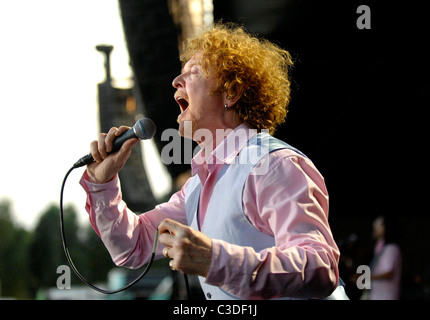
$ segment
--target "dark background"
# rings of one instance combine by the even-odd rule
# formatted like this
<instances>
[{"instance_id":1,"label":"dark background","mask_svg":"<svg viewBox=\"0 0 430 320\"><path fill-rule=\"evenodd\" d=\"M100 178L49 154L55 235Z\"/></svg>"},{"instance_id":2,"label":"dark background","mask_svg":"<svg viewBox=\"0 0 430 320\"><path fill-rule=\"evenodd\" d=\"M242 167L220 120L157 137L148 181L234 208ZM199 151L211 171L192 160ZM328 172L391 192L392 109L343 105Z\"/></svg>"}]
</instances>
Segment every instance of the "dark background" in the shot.
<instances>
[{"instance_id":1,"label":"dark background","mask_svg":"<svg viewBox=\"0 0 430 320\"><path fill-rule=\"evenodd\" d=\"M254 0L214 0L215 21L221 20L241 23L249 31L269 39L290 51L294 59L292 100L286 122L275 135L306 153L325 177L330 196L330 224L344 256L352 255L356 264L369 262L372 249L371 224L376 214L387 214L399 222L400 243L403 251L403 298L428 297L430 261L429 256L430 243L425 235L430 225L427 189L428 171L426 167L427 110L430 105L429 92L428 19L423 2L366 1ZM172 97L171 81L180 71L176 36L182 31L173 23L163 0L119 0L130 56L147 115L157 123L156 141L160 151L164 144L158 139L165 128L176 128L177 106ZM355 24L358 18L357 7L363 3L371 8L371 30L359 30ZM174 178L187 169L188 165L170 165L168 169Z\"/></svg>"}]
</instances>

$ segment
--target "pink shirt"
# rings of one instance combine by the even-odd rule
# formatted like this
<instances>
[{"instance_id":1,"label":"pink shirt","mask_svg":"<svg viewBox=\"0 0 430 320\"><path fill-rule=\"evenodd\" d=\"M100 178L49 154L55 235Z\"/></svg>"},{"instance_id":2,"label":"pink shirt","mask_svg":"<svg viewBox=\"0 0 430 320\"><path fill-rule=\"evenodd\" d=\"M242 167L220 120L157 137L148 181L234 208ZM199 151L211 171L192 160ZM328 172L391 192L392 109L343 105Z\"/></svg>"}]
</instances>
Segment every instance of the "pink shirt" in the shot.
<instances>
[{"instance_id":1,"label":"pink shirt","mask_svg":"<svg viewBox=\"0 0 430 320\"><path fill-rule=\"evenodd\" d=\"M323 297L329 295L337 285L339 250L333 238L328 222L328 195L323 178L310 160L286 148L270 153L269 158L270 167L266 175L250 175L245 184L242 201L245 215L257 229L275 238L276 246L256 253L251 247L242 247L212 238L212 261L206 280L208 284L221 286L225 290L242 298L270 298L282 296L297 297L305 296L314 297ZM121 199L120 184L117 177L105 184L93 184L89 182L85 173L80 183L88 193L86 207L92 225L103 241L116 264L138 269L149 259L157 226L163 219L170 218L187 225L185 209L185 190L190 180L165 203L158 205L152 210L137 216L129 210ZM216 148L211 156L217 156L217 161L204 161L200 152L193 158L192 169L194 174L198 174L202 184L202 192L200 206L201 220L204 224L204 216L218 172L225 160L237 154L244 143L237 144L231 153L216 152L223 149L230 136L228 136ZM245 134L245 142L254 135L251 131ZM157 256L161 257L162 246L158 246ZM247 128L244 124L237 128ZM285 187L279 189L279 183Z\"/></svg>"},{"instance_id":2,"label":"pink shirt","mask_svg":"<svg viewBox=\"0 0 430 320\"><path fill-rule=\"evenodd\" d=\"M370 300L398 300L400 296L401 281L402 265L401 251L399 245L391 243L386 245L382 239L377 242L375 249L375 256L379 255L376 265L372 268L372 275L377 276L390 272L392 272L392 276L390 278L378 279L372 279L371 283Z\"/></svg>"}]
</instances>

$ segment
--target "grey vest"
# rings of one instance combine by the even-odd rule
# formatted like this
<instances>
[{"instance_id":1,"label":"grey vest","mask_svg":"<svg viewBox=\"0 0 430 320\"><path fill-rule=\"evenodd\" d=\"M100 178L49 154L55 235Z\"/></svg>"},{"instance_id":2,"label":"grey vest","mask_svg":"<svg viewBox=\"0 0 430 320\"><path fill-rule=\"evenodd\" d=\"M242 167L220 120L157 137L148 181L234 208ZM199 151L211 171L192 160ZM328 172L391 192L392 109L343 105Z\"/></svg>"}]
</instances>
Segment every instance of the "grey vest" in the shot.
<instances>
[{"instance_id":1,"label":"grey vest","mask_svg":"<svg viewBox=\"0 0 430 320\"><path fill-rule=\"evenodd\" d=\"M219 173L206 213L203 228L200 224L198 211L201 189L201 182L197 175L193 177L186 189L185 202L188 225L202 232L211 238L223 240L232 244L252 247L257 252L267 248L275 246L274 238L256 229L245 216L242 206L242 193L247 178L253 169L258 174L265 174L269 167L269 157L264 158L267 154L276 150L286 148L291 149L303 156L306 156L298 150L266 133L259 133L251 138L248 143L240 152L234 164L225 164ZM233 295L218 287L206 284L204 277L198 277L206 298L220 300L241 299Z\"/></svg>"}]
</instances>

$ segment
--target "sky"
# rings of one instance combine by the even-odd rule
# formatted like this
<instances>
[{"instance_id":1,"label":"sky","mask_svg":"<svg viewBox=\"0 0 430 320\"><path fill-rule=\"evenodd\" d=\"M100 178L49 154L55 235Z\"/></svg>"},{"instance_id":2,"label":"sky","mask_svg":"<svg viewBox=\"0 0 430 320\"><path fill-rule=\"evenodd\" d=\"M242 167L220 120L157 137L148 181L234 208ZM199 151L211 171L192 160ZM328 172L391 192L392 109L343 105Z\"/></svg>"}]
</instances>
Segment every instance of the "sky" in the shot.
<instances>
[{"instance_id":1,"label":"sky","mask_svg":"<svg viewBox=\"0 0 430 320\"><path fill-rule=\"evenodd\" d=\"M97 84L105 80L104 56L94 48L99 44L110 44L115 47L111 55L112 76L119 86L132 76L117 0L79 0L69 1L47 0L0 1L0 121L2 133L0 153L0 201L7 199L11 200L14 222L27 229L32 229L42 213L52 204L59 204L61 183L68 169L82 156L89 152L89 143L99 135ZM79 183L84 167L72 172L66 183L64 203L74 205L78 212L80 222L85 223L87 215L84 209L86 196ZM158 165L153 180L161 183L153 188L160 191L160 195L167 190L169 182L165 177L162 166ZM144 150L155 150L151 141L143 141Z\"/></svg>"}]
</instances>

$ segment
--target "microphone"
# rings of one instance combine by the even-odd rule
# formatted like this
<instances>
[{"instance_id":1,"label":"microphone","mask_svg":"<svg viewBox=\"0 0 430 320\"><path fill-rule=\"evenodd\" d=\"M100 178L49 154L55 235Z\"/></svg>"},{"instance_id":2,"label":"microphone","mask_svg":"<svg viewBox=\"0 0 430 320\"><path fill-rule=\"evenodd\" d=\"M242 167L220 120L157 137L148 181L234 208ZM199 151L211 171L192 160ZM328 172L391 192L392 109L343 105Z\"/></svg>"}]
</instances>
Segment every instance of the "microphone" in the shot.
<instances>
[{"instance_id":1,"label":"microphone","mask_svg":"<svg viewBox=\"0 0 430 320\"><path fill-rule=\"evenodd\" d=\"M151 119L147 118L140 118L135 124L135 125L123 134L114 140L113 147L111 153L118 151L121 147L128 139L137 138L141 140L151 139L155 135L156 129L155 123ZM92 157L91 153L86 155L77 161L73 166L73 168L78 168L91 163L95 160Z\"/></svg>"}]
</instances>

